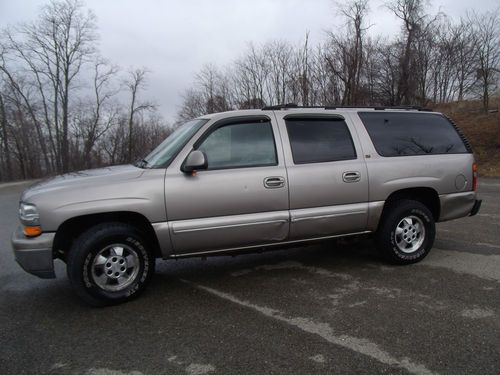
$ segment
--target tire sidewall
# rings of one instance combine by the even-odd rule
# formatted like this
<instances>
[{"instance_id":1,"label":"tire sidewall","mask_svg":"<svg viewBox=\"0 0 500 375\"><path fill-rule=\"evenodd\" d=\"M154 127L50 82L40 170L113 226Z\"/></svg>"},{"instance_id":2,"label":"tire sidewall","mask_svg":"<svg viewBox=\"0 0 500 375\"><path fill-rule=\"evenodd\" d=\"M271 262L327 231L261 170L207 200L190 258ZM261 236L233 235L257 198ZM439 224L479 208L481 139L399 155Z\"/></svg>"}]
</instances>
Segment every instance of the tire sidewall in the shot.
<instances>
[{"instance_id":1,"label":"tire sidewall","mask_svg":"<svg viewBox=\"0 0 500 375\"><path fill-rule=\"evenodd\" d=\"M433 217L429 210L419 202L406 201L400 206L393 206L391 210L386 217L386 222L382 229L382 233L379 234L382 236L381 243L382 251L393 261L400 264L408 264L417 262L423 259L429 252L433 245L435 234L435 226ZM421 219L424 225L425 231L425 235L424 240L419 248L415 251L411 253L405 253L399 249L396 243L396 238L395 233L397 226L402 219L409 216L415 216Z\"/></svg>"},{"instance_id":2,"label":"tire sidewall","mask_svg":"<svg viewBox=\"0 0 500 375\"><path fill-rule=\"evenodd\" d=\"M93 304L111 304L123 302L132 299L141 293L154 271L154 264L155 260L148 249L147 243L143 241L139 234L132 231L127 231L126 228L114 227L86 233L84 241L79 245L74 254L74 261L69 264L68 273L73 284L80 290L80 294L84 299ZM112 244L124 244L130 247L137 253L139 260L139 271L134 281L124 289L119 291L107 291L98 286L93 279L92 272L92 264L99 251Z\"/></svg>"}]
</instances>

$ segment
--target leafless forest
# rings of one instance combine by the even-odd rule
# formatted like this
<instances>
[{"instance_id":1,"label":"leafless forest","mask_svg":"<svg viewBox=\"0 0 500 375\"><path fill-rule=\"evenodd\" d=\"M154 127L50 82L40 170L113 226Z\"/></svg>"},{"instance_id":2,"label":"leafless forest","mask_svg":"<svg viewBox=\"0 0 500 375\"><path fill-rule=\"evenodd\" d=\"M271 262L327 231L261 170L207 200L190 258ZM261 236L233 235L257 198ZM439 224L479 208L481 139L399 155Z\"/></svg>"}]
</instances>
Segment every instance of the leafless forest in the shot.
<instances>
[{"instance_id":1,"label":"leafless forest","mask_svg":"<svg viewBox=\"0 0 500 375\"><path fill-rule=\"evenodd\" d=\"M207 113L291 102L303 105L413 105L430 106L457 101L481 100L484 111L488 111L491 98L498 94L500 78L500 8L480 15L472 10L458 19L451 19L443 13L430 14L424 0L389 0L385 7L397 17L401 31L390 38L374 37L370 32L370 4L369 0L350 0L337 5L333 4L344 22L327 33L321 43L312 46L306 32L302 43L296 44L281 40L268 42L262 45L249 44L244 54L228 66L205 65L194 78L190 88L186 90L176 123ZM161 141L171 130L155 105L142 99L142 94L147 87L148 68L124 70L106 59L97 48L98 32L94 14L77 0L54 0L44 7L35 21L2 29L0 37L0 180L31 178L105 165L130 162L139 158Z\"/></svg>"}]
</instances>

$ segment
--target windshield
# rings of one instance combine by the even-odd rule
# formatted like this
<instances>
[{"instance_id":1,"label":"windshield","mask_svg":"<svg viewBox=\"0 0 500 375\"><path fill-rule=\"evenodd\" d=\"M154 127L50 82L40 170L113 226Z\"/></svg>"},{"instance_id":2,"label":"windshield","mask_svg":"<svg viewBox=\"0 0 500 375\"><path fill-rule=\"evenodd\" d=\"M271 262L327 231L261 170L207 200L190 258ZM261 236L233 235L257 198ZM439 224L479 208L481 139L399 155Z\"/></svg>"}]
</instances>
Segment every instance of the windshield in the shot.
<instances>
[{"instance_id":1,"label":"windshield","mask_svg":"<svg viewBox=\"0 0 500 375\"><path fill-rule=\"evenodd\" d=\"M171 134L157 147L142 161L150 168L167 167L176 155L189 140L208 120L206 119L199 119L190 121L182 125Z\"/></svg>"}]
</instances>

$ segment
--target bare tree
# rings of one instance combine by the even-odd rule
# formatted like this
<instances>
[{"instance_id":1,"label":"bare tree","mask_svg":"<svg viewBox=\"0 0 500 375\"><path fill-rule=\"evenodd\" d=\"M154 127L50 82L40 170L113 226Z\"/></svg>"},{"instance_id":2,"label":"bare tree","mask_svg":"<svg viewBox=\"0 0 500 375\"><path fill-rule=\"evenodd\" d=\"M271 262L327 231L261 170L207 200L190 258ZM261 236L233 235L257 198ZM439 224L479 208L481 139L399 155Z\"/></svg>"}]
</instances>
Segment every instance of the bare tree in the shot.
<instances>
[{"instance_id":1,"label":"bare tree","mask_svg":"<svg viewBox=\"0 0 500 375\"><path fill-rule=\"evenodd\" d=\"M481 42L477 44L477 56L478 60L477 73L477 77L480 89L480 95L482 99L484 111L488 111L489 105L490 95L496 88L498 84L500 72L500 7L494 11L483 14L479 14L475 12L469 13L469 19L472 21L477 33L477 39Z\"/></svg>"},{"instance_id":2,"label":"bare tree","mask_svg":"<svg viewBox=\"0 0 500 375\"><path fill-rule=\"evenodd\" d=\"M13 56L17 64L22 63L21 72L29 75L38 91L44 108L45 121L56 157L58 170L64 172L68 171L69 153L69 109L71 98L71 93L75 87L74 82L82 67L95 52L95 17L92 12L84 10L83 4L77 0L54 1L43 7L37 21L32 23L24 24L13 30L6 30L5 35L7 42L6 48ZM16 85L13 74L9 74L11 81L19 94L23 94ZM30 110L33 122L38 123L34 111ZM55 130L55 141L53 137L52 130Z\"/></svg>"},{"instance_id":3,"label":"bare tree","mask_svg":"<svg viewBox=\"0 0 500 375\"><path fill-rule=\"evenodd\" d=\"M378 73L376 77L377 96L379 97L379 103L385 105L395 105L399 104L398 91L398 86L400 79L400 59L399 61L400 54L399 45L396 43L381 43L376 50L375 68Z\"/></svg>"},{"instance_id":4,"label":"bare tree","mask_svg":"<svg viewBox=\"0 0 500 375\"><path fill-rule=\"evenodd\" d=\"M111 128L118 114L118 109L111 101L118 92L118 88L113 86L113 82L119 69L115 66L109 64L104 60L100 58L93 63L93 76L92 85L93 97L90 103L86 105L82 104L83 113L79 117L78 126L80 135L83 141L82 157L86 168L92 168L92 152L98 140Z\"/></svg>"},{"instance_id":5,"label":"bare tree","mask_svg":"<svg viewBox=\"0 0 500 375\"><path fill-rule=\"evenodd\" d=\"M185 122L205 114L205 106L203 98L201 94L197 91L193 89L188 89L183 96L183 103L180 110L178 114L178 122L180 123Z\"/></svg>"},{"instance_id":6,"label":"bare tree","mask_svg":"<svg viewBox=\"0 0 500 375\"><path fill-rule=\"evenodd\" d=\"M451 38L454 41L455 51L454 65L456 69L457 81L457 100L462 101L472 88L476 80L475 76L476 72L477 56L478 49L476 46L481 42L478 38L477 32L475 34L472 20L465 18L461 18L459 23L450 27Z\"/></svg>"},{"instance_id":7,"label":"bare tree","mask_svg":"<svg viewBox=\"0 0 500 375\"><path fill-rule=\"evenodd\" d=\"M0 93L0 127L1 125L0 133L2 140L2 154L5 158L6 170L5 176L0 176L5 178L3 179L11 180L13 176L12 171L12 165L9 144L8 129L7 114L4 101L2 96Z\"/></svg>"},{"instance_id":8,"label":"bare tree","mask_svg":"<svg viewBox=\"0 0 500 375\"><path fill-rule=\"evenodd\" d=\"M136 156L134 146L134 121L137 115L146 110L153 110L155 107L152 103L144 101L139 101L139 92L144 89L146 84L146 76L148 72L144 67L129 71L128 79L125 81L125 85L129 92L130 96L130 101L128 121L128 154L127 161L132 162Z\"/></svg>"},{"instance_id":9,"label":"bare tree","mask_svg":"<svg viewBox=\"0 0 500 375\"><path fill-rule=\"evenodd\" d=\"M126 87L131 95L130 103L120 103L118 93L119 85L117 67L97 57L95 16L78 0L53 0L41 8L38 18L33 22L25 23L0 30L0 179L41 177L49 174L131 160L137 151L144 151L152 147L168 130L160 116L154 113L147 117L143 117L144 109L153 109L151 104L140 101L138 97L144 86L146 69L131 71Z\"/></svg>"},{"instance_id":10,"label":"bare tree","mask_svg":"<svg viewBox=\"0 0 500 375\"><path fill-rule=\"evenodd\" d=\"M225 76L219 71L215 65L209 64L205 64L195 78L196 85L203 98L206 113L212 113L226 111L230 109L230 99L229 84Z\"/></svg>"},{"instance_id":11,"label":"bare tree","mask_svg":"<svg viewBox=\"0 0 500 375\"><path fill-rule=\"evenodd\" d=\"M272 104L264 98L270 97L269 93L266 93L267 81L269 74L269 64L262 49L257 49L253 44L249 44L247 54L235 62L233 82L235 87L235 94L238 103L250 103L267 102L267 104Z\"/></svg>"},{"instance_id":12,"label":"bare tree","mask_svg":"<svg viewBox=\"0 0 500 375\"><path fill-rule=\"evenodd\" d=\"M362 70L364 62L364 52L363 48L364 44L364 35L369 26L365 25L365 20L368 10L368 0L353 0L340 6L340 10L342 14L347 20L347 27L348 33L353 35L349 52L349 65L347 69L348 73L346 96L347 96L347 104L356 104L359 99L359 94Z\"/></svg>"},{"instance_id":13,"label":"bare tree","mask_svg":"<svg viewBox=\"0 0 500 375\"><path fill-rule=\"evenodd\" d=\"M269 43L264 46L263 53L263 59L261 60L260 67L264 72L268 72L267 80L265 82L270 104L279 104L291 101L288 97L292 73L293 51L292 47L289 43L278 41ZM268 65L265 62L268 61ZM268 67L266 70L266 64Z\"/></svg>"},{"instance_id":14,"label":"bare tree","mask_svg":"<svg viewBox=\"0 0 500 375\"><path fill-rule=\"evenodd\" d=\"M36 107L38 103L31 98L32 94L32 86L22 74L22 72L13 72L8 66L8 52L10 48L20 48L14 44L12 44L8 47L2 46L3 50L0 56L0 71L3 75L5 86L11 93L8 99L16 102L16 107L27 111L29 117L34 125L35 129L41 149L46 171L49 172L54 169L52 164L49 160L48 150L46 144L41 122L37 114Z\"/></svg>"},{"instance_id":15,"label":"bare tree","mask_svg":"<svg viewBox=\"0 0 500 375\"><path fill-rule=\"evenodd\" d=\"M338 78L331 71L329 62L330 50L328 46L322 45L318 45L311 55L311 66L310 70L311 92L312 100L310 104L315 105L333 105L341 101L341 89Z\"/></svg>"},{"instance_id":16,"label":"bare tree","mask_svg":"<svg viewBox=\"0 0 500 375\"><path fill-rule=\"evenodd\" d=\"M305 106L310 105L310 92L311 90L310 73L311 68L310 63L309 33L310 32L306 32L304 44L302 49L300 50L296 59L297 63L298 79L298 84L301 98L300 102Z\"/></svg>"},{"instance_id":17,"label":"bare tree","mask_svg":"<svg viewBox=\"0 0 500 375\"><path fill-rule=\"evenodd\" d=\"M394 13L394 15L403 21L404 40L402 41L403 47L400 62L400 70L397 97L397 104L411 104L416 87L415 77L412 73L412 66L415 60L415 44L419 33L422 29L426 16L424 13L424 5L423 0L394 0L385 5Z\"/></svg>"},{"instance_id":18,"label":"bare tree","mask_svg":"<svg viewBox=\"0 0 500 375\"><path fill-rule=\"evenodd\" d=\"M60 153L60 164L62 172L68 171L69 151L69 113L70 93L74 79L80 71L82 66L95 53L95 17L92 12L83 10L83 3L77 0L66 0L61 2L53 1L43 8L40 18L38 23L25 26L22 30L26 37L28 43L31 47L32 56L38 59L43 67L43 74L50 79L53 89L52 94L54 117Z\"/></svg>"},{"instance_id":19,"label":"bare tree","mask_svg":"<svg viewBox=\"0 0 500 375\"><path fill-rule=\"evenodd\" d=\"M345 31L340 33L337 31L328 33L329 37L329 54L326 58L330 69L333 75L342 82L342 92L341 104L348 105L358 104L361 100L360 93L363 66L365 62L363 47L366 31L369 27L366 23L365 19L368 11L368 0L352 0L346 3L336 3L340 13L345 20Z\"/></svg>"}]
</instances>

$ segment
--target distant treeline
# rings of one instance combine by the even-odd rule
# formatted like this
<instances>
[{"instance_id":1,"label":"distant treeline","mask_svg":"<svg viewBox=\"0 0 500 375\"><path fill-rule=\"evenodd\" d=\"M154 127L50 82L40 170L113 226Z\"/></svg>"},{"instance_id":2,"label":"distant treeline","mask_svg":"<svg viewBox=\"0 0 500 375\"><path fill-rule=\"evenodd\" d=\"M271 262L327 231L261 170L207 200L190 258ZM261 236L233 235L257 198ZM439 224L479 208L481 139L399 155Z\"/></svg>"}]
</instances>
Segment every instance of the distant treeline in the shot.
<instances>
[{"instance_id":1,"label":"distant treeline","mask_svg":"<svg viewBox=\"0 0 500 375\"><path fill-rule=\"evenodd\" d=\"M323 42L317 45L310 45L307 33L302 44L295 45L285 41L271 41L261 46L249 45L244 55L227 66L205 65L195 77L193 86L186 91L179 118L185 120L205 113L235 109L258 108L267 105L294 103L305 105L416 105L425 106L467 99L482 99L484 110L488 109L490 96L497 91L500 75L500 9L493 9L481 15L471 10L458 19L452 19L443 13L428 14L425 0L389 0L385 6L400 22L400 32L390 38L374 37L369 34L369 0L350 0L336 4L343 26L327 33Z\"/></svg>"},{"instance_id":2,"label":"distant treeline","mask_svg":"<svg viewBox=\"0 0 500 375\"><path fill-rule=\"evenodd\" d=\"M38 17L34 22L20 24L1 30L0 37L0 180L6 180L34 178L81 169L111 164L131 162L144 155L168 135L170 129L158 113L154 104L141 100L141 93L145 88L147 68L135 68L124 72L99 54L97 47L98 38L95 15L78 0L58 0L50 2L42 8Z\"/></svg>"},{"instance_id":3,"label":"distant treeline","mask_svg":"<svg viewBox=\"0 0 500 375\"><path fill-rule=\"evenodd\" d=\"M500 9L494 9L484 14L469 12L458 19L451 19L443 14L428 14L424 0L390 0L386 6L400 21L400 32L389 39L369 36L369 0L350 0L334 6L343 19L342 26L326 34L323 43L311 45L307 33L303 42L297 45L284 41L273 41L257 46L250 44L242 57L227 66L205 65L195 77L192 87L186 90L183 103L176 120L180 122L208 113L292 102L303 105L431 105L474 98L482 100L484 110L488 109L490 97L497 90L500 77ZM0 181L37 177L111 164L131 162L144 155L168 135L171 129L159 114L155 105L142 99L141 94L146 88L147 68L137 68L124 71L100 55L97 46L98 34L95 15L78 0L52 0L42 8L36 21L8 27L0 31Z\"/></svg>"}]
</instances>

